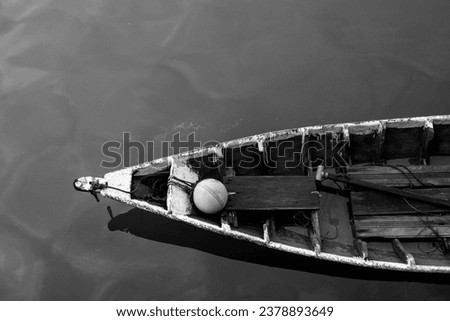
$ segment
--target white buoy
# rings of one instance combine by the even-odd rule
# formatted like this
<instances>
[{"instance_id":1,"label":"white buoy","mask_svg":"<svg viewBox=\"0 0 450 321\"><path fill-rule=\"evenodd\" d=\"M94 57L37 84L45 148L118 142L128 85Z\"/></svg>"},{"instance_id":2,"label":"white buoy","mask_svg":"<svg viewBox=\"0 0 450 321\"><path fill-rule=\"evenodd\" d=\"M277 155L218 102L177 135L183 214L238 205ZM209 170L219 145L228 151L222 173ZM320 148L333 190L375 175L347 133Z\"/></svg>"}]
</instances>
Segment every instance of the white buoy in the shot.
<instances>
[{"instance_id":1,"label":"white buoy","mask_svg":"<svg viewBox=\"0 0 450 321\"><path fill-rule=\"evenodd\" d=\"M215 214L219 212L225 208L228 198L228 193L224 184L217 180L209 178L210 179L205 179L200 182L195 186L193 194L193 200L196 207L202 212L208 214Z\"/></svg>"}]
</instances>

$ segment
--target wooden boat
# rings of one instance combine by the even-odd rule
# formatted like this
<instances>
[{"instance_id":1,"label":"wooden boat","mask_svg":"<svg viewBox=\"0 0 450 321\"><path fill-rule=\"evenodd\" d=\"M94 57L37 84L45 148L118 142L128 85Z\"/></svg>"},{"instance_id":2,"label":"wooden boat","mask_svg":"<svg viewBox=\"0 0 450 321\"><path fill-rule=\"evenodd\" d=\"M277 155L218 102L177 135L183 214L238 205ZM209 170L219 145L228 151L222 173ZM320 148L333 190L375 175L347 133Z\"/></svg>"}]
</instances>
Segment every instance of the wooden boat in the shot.
<instances>
[{"instance_id":1,"label":"wooden boat","mask_svg":"<svg viewBox=\"0 0 450 321\"><path fill-rule=\"evenodd\" d=\"M443 115L305 127L266 133L226 142L217 145L162 158L109 173L102 178L84 176L74 181L77 190L113 199L157 215L189 224L202 229L274 250L311 258L369 268L400 271L450 274L450 115ZM192 193L198 183L213 178L226 186L228 200L224 208L216 214L204 214L193 201Z\"/></svg>"}]
</instances>

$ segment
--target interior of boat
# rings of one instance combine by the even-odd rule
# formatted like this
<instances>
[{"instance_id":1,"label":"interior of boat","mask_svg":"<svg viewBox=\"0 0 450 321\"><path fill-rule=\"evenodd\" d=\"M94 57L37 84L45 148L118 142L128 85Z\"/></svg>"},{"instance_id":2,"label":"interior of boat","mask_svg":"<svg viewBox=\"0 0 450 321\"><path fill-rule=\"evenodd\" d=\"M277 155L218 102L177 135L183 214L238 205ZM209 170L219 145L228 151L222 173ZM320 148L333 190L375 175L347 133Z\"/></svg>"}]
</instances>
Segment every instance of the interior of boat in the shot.
<instances>
[{"instance_id":1,"label":"interior of boat","mask_svg":"<svg viewBox=\"0 0 450 321\"><path fill-rule=\"evenodd\" d=\"M275 242L289 246L312 250L318 253L328 253L371 260L400 263L410 265L450 266L450 207L427 202L427 199L437 199L444 205L450 202L450 119L437 118L429 120L391 121L314 127L268 136L263 140L236 141L222 146L220 152L188 158L182 164L195 174L190 182L189 175L174 182L172 165L153 173L136 170L132 180L132 198L147 201L167 208L167 194L171 184L179 185L189 196L196 181L213 178L223 182L229 194L227 205L223 211L215 215L201 213L190 200L192 207L186 208L186 215L203 222L262 239L266 242ZM407 195L390 195L389 188L424 197L421 201ZM316 178L319 168L330 175L326 178ZM354 185L352 180L365 183ZM381 189L373 190L372 185ZM335 180L328 177L341 178Z\"/></svg>"},{"instance_id":2,"label":"interior of boat","mask_svg":"<svg viewBox=\"0 0 450 321\"><path fill-rule=\"evenodd\" d=\"M170 168L167 167L154 173L143 175L133 175L131 183L131 199L141 200L152 204L161 206L165 207L166 205L167 194L169 177L170 173Z\"/></svg>"}]
</instances>

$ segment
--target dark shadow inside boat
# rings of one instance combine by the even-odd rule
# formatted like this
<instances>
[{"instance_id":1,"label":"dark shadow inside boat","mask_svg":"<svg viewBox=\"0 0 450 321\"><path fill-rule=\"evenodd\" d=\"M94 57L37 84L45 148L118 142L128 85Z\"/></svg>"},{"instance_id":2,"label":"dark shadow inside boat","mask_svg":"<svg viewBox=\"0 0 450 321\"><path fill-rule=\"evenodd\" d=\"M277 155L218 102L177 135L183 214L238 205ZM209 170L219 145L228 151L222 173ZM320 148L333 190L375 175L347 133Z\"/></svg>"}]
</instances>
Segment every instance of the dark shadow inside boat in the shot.
<instances>
[{"instance_id":1,"label":"dark shadow inside boat","mask_svg":"<svg viewBox=\"0 0 450 321\"><path fill-rule=\"evenodd\" d=\"M131 192L131 198L148 202L148 203L157 205L166 208L166 203L168 186L167 184L170 174L169 169L167 169L148 175L140 176L135 172L132 177Z\"/></svg>"},{"instance_id":2,"label":"dark shadow inside boat","mask_svg":"<svg viewBox=\"0 0 450 321\"><path fill-rule=\"evenodd\" d=\"M442 284L450 284L450 275L434 273L417 273L381 270L316 259L274 250L244 241L239 240L195 227L185 223L176 221L138 209L133 209L125 213L117 215L110 220L107 227L112 231L126 231L136 236L150 240L194 249L231 259L257 264L312 273L357 279L392 281L420 282Z\"/></svg>"}]
</instances>

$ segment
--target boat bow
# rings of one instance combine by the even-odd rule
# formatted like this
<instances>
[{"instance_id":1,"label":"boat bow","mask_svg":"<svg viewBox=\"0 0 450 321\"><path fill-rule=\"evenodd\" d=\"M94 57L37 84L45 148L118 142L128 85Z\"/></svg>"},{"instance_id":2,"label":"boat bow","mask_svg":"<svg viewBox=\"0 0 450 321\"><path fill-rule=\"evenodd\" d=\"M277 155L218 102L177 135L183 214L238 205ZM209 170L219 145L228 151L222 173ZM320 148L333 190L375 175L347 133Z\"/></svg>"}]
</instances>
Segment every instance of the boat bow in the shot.
<instances>
[{"instance_id":1,"label":"boat bow","mask_svg":"<svg viewBox=\"0 0 450 321\"><path fill-rule=\"evenodd\" d=\"M107 181L103 178L96 177L90 176L85 176L74 180L73 187L78 191L84 192L88 192L93 195L96 199L98 202L99 200L97 193L98 193L107 186Z\"/></svg>"}]
</instances>

